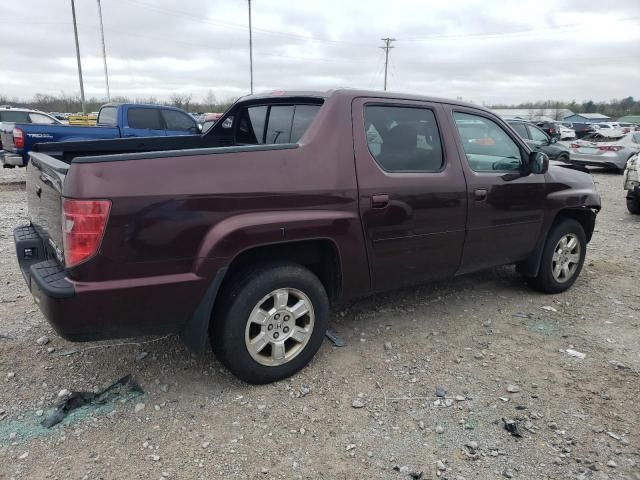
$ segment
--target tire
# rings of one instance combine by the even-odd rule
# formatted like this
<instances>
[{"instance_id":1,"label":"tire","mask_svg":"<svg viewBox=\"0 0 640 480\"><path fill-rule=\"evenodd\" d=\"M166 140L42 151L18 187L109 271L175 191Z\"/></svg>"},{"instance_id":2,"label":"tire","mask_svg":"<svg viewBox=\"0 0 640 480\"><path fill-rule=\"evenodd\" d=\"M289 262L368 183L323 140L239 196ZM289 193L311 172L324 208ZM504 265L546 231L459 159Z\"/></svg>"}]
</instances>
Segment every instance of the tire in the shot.
<instances>
[{"instance_id":1,"label":"tire","mask_svg":"<svg viewBox=\"0 0 640 480\"><path fill-rule=\"evenodd\" d=\"M564 218L557 222L551 229L546 239L538 275L529 279L531 286L540 291L553 294L565 291L571 287L580 274L585 259L587 242L585 233L581 224L572 218ZM563 250L559 242L571 238L576 241L577 247L572 249L570 243L567 244L568 253L559 253L555 256L557 249ZM557 274L558 270L553 268L558 266L558 256L561 263L567 262L567 272L562 269L559 276ZM575 261L571 261L572 256Z\"/></svg>"},{"instance_id":2,"label":"tire","mask_svg":"<svg viewBox=\"0 0 640 480\"><path fill-rule=\"evenodd\" d=\"M566 163L569 163L570 158L569 155L563 154L562 154L558 156L556 160L559 161Z\"/></svg>"},{"instance_id":3,"label":"tire","mask_svg":"<svg viewBox=\"0 0 640 480\"><path fill-rule=\"evenodd\" d=\"M220 362L237 377L250 384L264 384L287 378L305 367L320 348L328 326L329 302L325 288L317 276L307 269L295 263L274 262L247 269L234 276L224 288L216 301L210 331L210 338L213 350Z\"/></svg>"},{"instance_id":4,"label":"tire","mask_svg":"<svg viewBox=\"0 0 640 480\"><path fill-rule=\"evenodd\" d=\"M627 208L630 213L636 215L640 214L640 197L639 199L637 195L630 194L629 195L626 199Z\"/></svg>"}]
</instances>

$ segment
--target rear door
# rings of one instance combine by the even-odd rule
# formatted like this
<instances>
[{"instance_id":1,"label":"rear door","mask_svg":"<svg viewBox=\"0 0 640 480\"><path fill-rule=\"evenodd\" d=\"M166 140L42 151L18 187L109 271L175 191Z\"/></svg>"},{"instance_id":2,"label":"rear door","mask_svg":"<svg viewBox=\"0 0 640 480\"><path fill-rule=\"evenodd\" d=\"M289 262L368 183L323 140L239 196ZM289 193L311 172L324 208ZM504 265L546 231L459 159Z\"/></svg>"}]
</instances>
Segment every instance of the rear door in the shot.
<instances>
[{"instance_id":1,"label":"rear door","mask_svg":"<svg viewBox=\"0 0 640 480\"><path fill-rule=\"evenodd\" d=\"M467 219L467 232L460 274L489 267L523 261L533 250L541 232L546 194L545 175L530 174L525 166L528 153L519 139L496 118L486 112L465 107L447 106L453 123L467 183L468 212Z\"/></svg>"},{"instance_id":2,"label":"rear door","mask_svg":"<svg viewBox=\"0 0 640 480\"><path fill-rule=\"evenodd\" d=\"M125 124L123 130L123 137L137 137L160 136L166 135L164 124L159 108L139 106L133 106L125 109Z\"/></svg>"},{"instance_id":3,"label":"rear door","mask_svg":"<svg viewBox=\"0 0 640 480\"><path fill-rule=\"evenodd\" d=\"M373 290L381 290L454 275L460 263L464 239L466 215L466 185L451 132L440 120L442 113L441 106L434 103L385 99L361 98L355 100L352 107L355 156L359 191L359 207L366 240Z\"/></svg>"},{"instance_id":4,"label":"rear door","mask_svg":"<svg viewBox=\"0 0 640 480\"><path fill-rule=\"evenodd\" d=\"M162 109L161 112L165 126L166 135L170 136L179 135L191 135L199 133L198 124L192 117L183 112L169 109Z\"/></svg>"}]
</instances>

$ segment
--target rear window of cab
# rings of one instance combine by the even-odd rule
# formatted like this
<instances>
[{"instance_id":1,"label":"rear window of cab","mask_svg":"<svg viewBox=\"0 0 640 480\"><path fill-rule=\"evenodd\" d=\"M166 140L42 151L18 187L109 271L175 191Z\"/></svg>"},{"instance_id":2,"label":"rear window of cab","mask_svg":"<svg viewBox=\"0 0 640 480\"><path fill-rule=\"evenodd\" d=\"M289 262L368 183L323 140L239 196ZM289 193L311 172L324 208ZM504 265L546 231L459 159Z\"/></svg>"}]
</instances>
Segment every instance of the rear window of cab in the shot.
<instances>
[{"instance_id":1,"label":"rear window of cab","mask_svg":"<svg viewBox=\"0 0 640 480\"><path fill-rule=\"evenodd\" d=\"M244 145L297 143L307 130L321 107L321 104L275 104L271 105L261 105L249 106L240 110L236 120L228 116L221 124L221 128L231 128L235 126L235 144Z\"/></svg>"}]
</instances>

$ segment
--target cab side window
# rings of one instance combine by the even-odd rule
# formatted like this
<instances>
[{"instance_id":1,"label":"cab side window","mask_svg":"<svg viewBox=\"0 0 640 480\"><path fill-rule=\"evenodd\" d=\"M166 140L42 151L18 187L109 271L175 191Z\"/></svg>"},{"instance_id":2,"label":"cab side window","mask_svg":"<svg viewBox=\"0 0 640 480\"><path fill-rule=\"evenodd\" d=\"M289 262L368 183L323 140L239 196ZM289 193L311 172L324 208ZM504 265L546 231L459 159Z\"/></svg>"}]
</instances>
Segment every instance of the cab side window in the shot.
<instances>
[{"instance_id":1,"label":"cab side window","mask_svg":"<svg viewBox=\"0 0 640 480\"><path fill-rule=\"evenodd\" d=\"M426 108L371 105L365 107L364 127L369 149L377 164L384 170L388 172L433 172L440 171L444 164L443 151L439 132L433 111Z\"/></svg>"},{"instance_id":2,"label":"cab side window","mask_svg":"<svg viewBox=\"0 0 640 480\"><path fill-rule=\"evenodd\" d=\"M167 130L172 131L186 131L197 132L197 125L194 119L190 117L186 114L175 110L163 110L161 111Z\"/></svg>"},{"instance_id":3,"label":"cab side window","mask_svg":"<svg viewBox=\"0 0 640 480\"><path fill-rule=\"evenodd\" d=\"M477 115L459 112L453 112L454 119L467 160L471 169L477 172L506 171L519 171L522 164L520 148L516 142L511 139L504 129L493 120Z\"/></svg>"},{"instance_id":4,"label":"cab side window","mask_svg":"<svg viewBox=\"0 0 640 480\"><path fill-rule=\"evenodd\" d=\"M128 108L127 118L129 126L136 129L141 129L164 130L164 127L161 119L159 110L155 108L136 108Z\"/></svg>"}]
</instances>

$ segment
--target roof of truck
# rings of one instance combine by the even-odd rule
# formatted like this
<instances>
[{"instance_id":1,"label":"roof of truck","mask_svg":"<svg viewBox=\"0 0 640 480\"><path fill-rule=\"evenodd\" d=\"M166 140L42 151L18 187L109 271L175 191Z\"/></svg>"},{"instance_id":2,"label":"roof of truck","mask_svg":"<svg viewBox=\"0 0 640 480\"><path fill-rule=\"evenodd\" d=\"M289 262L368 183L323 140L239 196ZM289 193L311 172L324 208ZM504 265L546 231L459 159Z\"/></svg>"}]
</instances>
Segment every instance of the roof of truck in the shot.
<instances>
[{"instance_id":1,"label":"roof of truck","mask_svg":"<svg viewBox=\"0 0 640 480\"><path fill-rule=\"evenodd\" d=\"M489 111L489 110L481 106L464 101L396 92L392 92L375 90L364 90L356 89L343 88L324 91L295 91L279 90L248 95L240 98L239 101L256 100L267 99L281 97L289 98L294 97L308 97L322 99L326 99L336 96L351 97L349 98L366 97L411 100L450 104L474 108Z\"/></svg>"}]
</instances>

